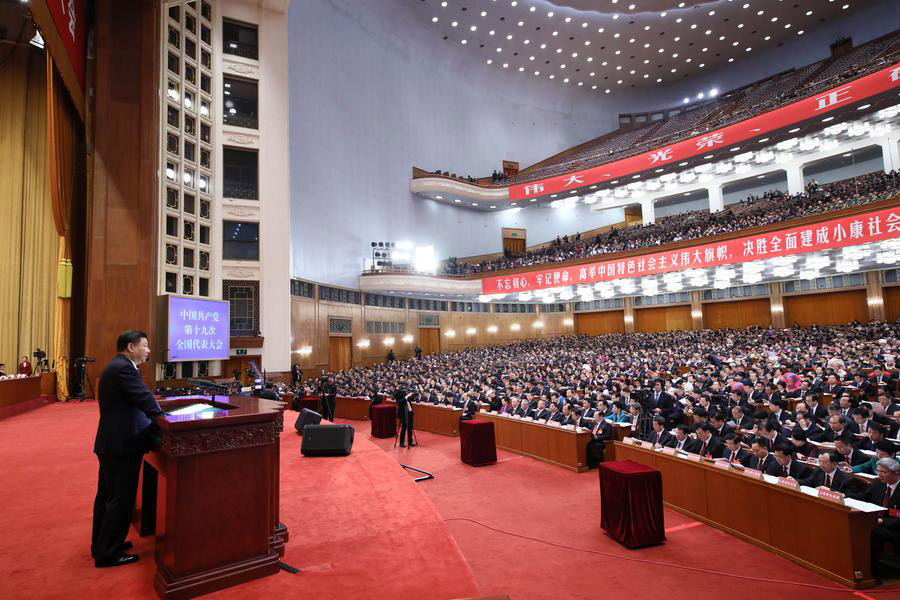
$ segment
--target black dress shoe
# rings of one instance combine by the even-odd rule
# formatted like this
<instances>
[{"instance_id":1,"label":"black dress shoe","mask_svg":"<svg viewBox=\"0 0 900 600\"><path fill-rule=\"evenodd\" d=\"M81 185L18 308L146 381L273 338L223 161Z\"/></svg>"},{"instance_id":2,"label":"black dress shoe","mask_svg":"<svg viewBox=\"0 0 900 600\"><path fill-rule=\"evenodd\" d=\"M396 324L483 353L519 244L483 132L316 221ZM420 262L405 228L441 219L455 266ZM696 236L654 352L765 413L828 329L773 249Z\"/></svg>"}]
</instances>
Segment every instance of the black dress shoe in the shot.
<instances>
[{"instance_id":1,"label":"black dress shoe","mask_svg":"<svg viewBox=\"0 0 900 600\"><path fill-rule=\"evenodd\" d=\"M100 568L121 566L133 563L139 561L139 556L135 554L125 554L123 553L117 557L106 559L99 559L95 560L95 567Z\"/></svg>"},{"instance_id":2,"label":"black dress shoe","mask_svg":"<svg viewBox=\"0 0 900 600\"><path fill-rule=\"evenodd\" d=\"M408 443L409 447L413 447L417 446L417 444L412 442Z\"/></svg>"}]
</instances>

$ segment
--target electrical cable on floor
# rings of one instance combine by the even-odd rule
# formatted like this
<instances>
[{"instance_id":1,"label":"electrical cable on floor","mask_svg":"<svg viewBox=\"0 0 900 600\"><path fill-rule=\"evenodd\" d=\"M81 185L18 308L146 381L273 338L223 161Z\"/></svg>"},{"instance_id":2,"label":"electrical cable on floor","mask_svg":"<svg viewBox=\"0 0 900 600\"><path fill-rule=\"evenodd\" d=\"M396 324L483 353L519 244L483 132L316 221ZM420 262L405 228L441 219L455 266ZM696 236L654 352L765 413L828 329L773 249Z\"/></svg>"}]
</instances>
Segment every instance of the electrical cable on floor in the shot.
<instances>
[{"instance_id":1,"label":"electrical cable on floor","mask_svg":"<svg viewBox=\"0 0 900 600\"><path fill-rule=\"evenodd\" d=\"M582 548L556 543L525 535L507 531L490 526L476 520L462 517L445 518L444 522L453 521L459 521L470 522L495 532L536 542L560 548L590 553L617 559L698 572L710 575L719 575L725 577L775 584L800 586L827 591L857 594L858 590L847 588L837 588L808 583L777 580L751 576L727 573L695 567L655 561L641 558L624 556L592 549ZM865 589L864 594L880 594L884 593L897 594L899 589L889 589L883 590Z\"/></svg>"}]
</instances>

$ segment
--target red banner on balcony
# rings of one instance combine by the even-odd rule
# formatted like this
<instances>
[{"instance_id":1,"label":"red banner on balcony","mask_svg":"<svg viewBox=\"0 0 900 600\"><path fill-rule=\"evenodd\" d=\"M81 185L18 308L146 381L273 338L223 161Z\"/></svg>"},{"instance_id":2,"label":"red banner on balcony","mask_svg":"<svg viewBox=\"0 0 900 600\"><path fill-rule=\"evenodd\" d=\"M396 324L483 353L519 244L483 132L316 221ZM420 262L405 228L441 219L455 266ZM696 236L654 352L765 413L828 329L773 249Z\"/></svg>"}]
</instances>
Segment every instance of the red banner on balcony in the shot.
<instances>
[{"instance_id":1,"label":"red banner on balcony","mask_svg":"<svg viewBox=\"0 0 900 600\"><path fill-rule=\"evenodd\" d=\"M857 245L900 237L900 206L893 208L757 235L626 258L560 268L554 268L482 279L482 294L504 294L638 277L699 268L728 265Z\"/></svg>"},{"instance_id":2,"label":"red banner on balcony","mask_svg":"<svg viewBox=\"0 0 900 600\"><path fill-rule=\"evenodd\" d=\"M762 137L766 134L809 119L823 116L832 111L900 86L900 63L802 100L726 127L681 141L671 145L603 165L562 175L515 185L509 186L509 200L513 202L527 198L563 192L584 186L608 181L676 163L685 159L709 153L752 138Z\"/></svg>"}]
</instances>

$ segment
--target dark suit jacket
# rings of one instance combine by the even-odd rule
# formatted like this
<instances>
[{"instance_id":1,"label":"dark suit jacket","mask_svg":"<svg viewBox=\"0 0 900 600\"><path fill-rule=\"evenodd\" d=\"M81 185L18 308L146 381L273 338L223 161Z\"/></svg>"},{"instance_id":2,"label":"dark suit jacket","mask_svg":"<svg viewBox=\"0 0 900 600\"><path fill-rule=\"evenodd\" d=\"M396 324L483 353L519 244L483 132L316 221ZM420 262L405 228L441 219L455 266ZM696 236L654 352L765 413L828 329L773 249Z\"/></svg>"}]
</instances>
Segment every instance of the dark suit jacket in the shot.
<instances>
[{"instance_id":1,"label":"dark suit jacket","mask_svg":"<svg viewBox=\"0 0 900 600\"><path fill-rule=\"evenodd\" d=\"M773 454L769 453L766 457L761 465L759 463L759 459L754 455L751 452L748 457L741 463L747 468L755 469L767 474L774 475L772 465L778 466Z\"/></svg>"},{"instance_id":2,"label":"dark suit jacket","mask_svg":"<svg viewBox=\"0 0 900 600\"><path fill-rule=\"evenodd\" d=\"M599 426L596 431L596 434L593 434L593 430L592 428L593 440L608 441L614 438L614 432L612 424L605 420L601 420L598 422ZM596 423L594 427L597 427Z\"/></svg>"},{"instance_id":3,"label":"dark suit jacket","mask_svg":"<svg viewBox=\"0 0 900 600\"><path fill-rule=\"evenodd\" d=\"M533 410L529 408L530 409L525 409L521 406L519 406L514 413L514 415L517 415L523 418L529 416L533 416Z\"/></svg>"},{"instance_id":4,"label":"dark suit jacket","mask_svg":"<svg viewBox=\"0 0 900 600\"><path fill-rule=\"evenodd\" d=\"M727 450L723 442L713 435L710 438L706 445L706 450L701 454L706 455L710 455L714 458L721 458ZM700 453L703 442L698 439L696 445L696 452Z\"/></svg>"},{"instance_id":5,"label":"dark suit jacket","mask_svg":"<svg viewBox=\"0 0 900 600\"><path fill-rule=\"evenodd\" d=\"M656 409L657 408L661 410L661 415L667 418L671 418L671 414L675 408L675 400L671 395L665 392L661 392L659 397L652 408ZM651 401L654 397L655 392L651 392Z\"/></svg>"},{"instance_id":6,"label":"dark suit jacket","mask_svg":"<svg viewBox=\"0 0 900 600\"><path fill-rule=\"evenodd\" d=\"M550 415L550 413L549 409L544 409L540 411L536 411L533 415L534 420L542 419L547 419Z\"/></svg>"},{"instance_id":7,"label":"dark suit jacket","mask_svg":"<svg viewBox=\"0 0 900 600\"><path fill-rule=\"evenodd\" d=\"M104 369L100 377L99 390L100 417L94 445L94 452L99 455L116 455L143 454L151 449L150 435L156 426L147 422L155 416L163 414L161 408L144 383L139 372L128 357L118 354Z\"/></svg>"},{"instance_id":8,"label":"dark suit jacket","mask_svg":"<svg viewBox=\"0 0 900 600\"><path fill-rule=\"evenodd\" d=\"M414 412L412 404L406 397L406 394L399 392L395 392L394 397L397 407L397 417L402 423L406 423L408 415Z\"/></svg>"},{"instance_id":9,"label":"dark suit jacket","mask_svg":"<svg viewBox=\"0 0 900 600\"><path fill-rule=\"evenodd\" d=\"M738 451L736 459L738 463L744 464L745 460L753 455L747 450L741 447ZM724 453L721 457L731 461L731 450L730 452L726 446Z\"/></svg>"},{"instance_id":10,"label":"dark suit jacket","mask_svg":"<svg viewBox=\"0 0 900 600\"><path fill-rule=\"evenodd\" d=\"M548 423L552 421L557 421L555 422L563 423L564 419L564 416L562 412L557 411L555 414L548 414L548 420L547 418Z\"/></svg>"},{"instance_id":11,"label":"dark suit jacket","mask_svg":"<svg viewBox=\"0 0 900 600\"><path fill-rule=\"evenodd\" d=\"M848 495L854 492L857 487L856 480L849 474L837 468L833 473L830 489ZM825 479L825 473L820 469L813 469L807 477L800 481L801 485L812 487L818 487L824 485Z\"/></svg>"},{"instance_id":12,"label":"dark suit jacket","mask_svg":"<svg viewBox=\"0 0 900 600\"><path fill-rule=\"evenodd\" d=\"M888 489L885 483L878 479L871 484L867 489L860 493L853 495L854 498L874 504L883 505L884 492ZM900 532L900 517L891 517L884 513L882 526L894 532ZM900 485L898 485L890 499L887 507L900 510Z\"/></svg>"},{"instance_id":13,"label":"dark suit jacket","mask_svg":"<svg viewBox=\"0 0 900 600\"><path fill-rule=\"evenodd\" d=\"M672 446L671 441L672 443L675 439L674 435L664 429L658 434L654 431L651 432L648 437L648 441L663 447L668 446Z\"/></svg>"},{"instance_id":14,"label":"dark suit jacket","mask_svg":"<svg viewBox=\"0 0 900 600\"><path fill-rule=\"evenodd\" d=\"M788 475L799 482L809 476L810 470L808 466L795 460L791 460L788 469ZM780 477L785 477L783 466L778 464L776 460L771 474Z\"/></svg>"}]
</instances>

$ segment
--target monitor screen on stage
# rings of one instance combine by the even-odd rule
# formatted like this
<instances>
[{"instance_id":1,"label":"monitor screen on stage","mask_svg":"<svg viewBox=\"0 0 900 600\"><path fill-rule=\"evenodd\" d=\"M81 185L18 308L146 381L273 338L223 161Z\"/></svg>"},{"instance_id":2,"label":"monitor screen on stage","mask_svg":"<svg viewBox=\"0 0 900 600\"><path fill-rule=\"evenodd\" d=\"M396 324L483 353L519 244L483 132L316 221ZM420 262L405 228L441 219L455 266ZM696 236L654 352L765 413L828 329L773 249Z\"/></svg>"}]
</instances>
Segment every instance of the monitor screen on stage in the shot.
<instances>
[{"instance_id":1,"label":"monitor screen on stage","mask_svg":"<svg viewBox=\"0 0 900 600\"><path fill-rule=\"evenodd\" d=\"M192 298L169 295L167 305L167 323L168 339L167 362L202 360L223 360L229 358L230 348L230 324L229 303L225 301Z\"/></svg>"}]
</instances>

